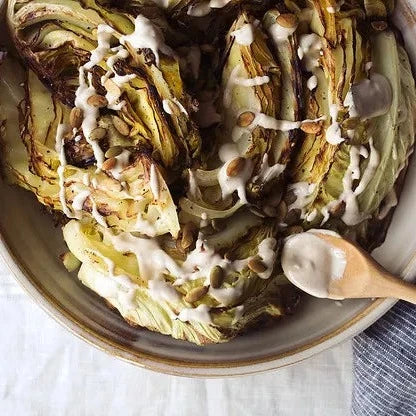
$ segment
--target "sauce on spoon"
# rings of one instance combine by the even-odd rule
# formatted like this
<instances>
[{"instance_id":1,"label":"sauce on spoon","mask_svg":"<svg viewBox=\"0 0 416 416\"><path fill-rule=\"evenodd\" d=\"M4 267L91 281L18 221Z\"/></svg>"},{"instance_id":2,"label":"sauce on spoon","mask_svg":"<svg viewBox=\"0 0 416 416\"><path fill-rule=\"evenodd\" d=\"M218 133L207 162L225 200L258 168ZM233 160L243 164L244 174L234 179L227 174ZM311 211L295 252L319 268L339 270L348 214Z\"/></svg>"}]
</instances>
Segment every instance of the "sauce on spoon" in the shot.
<instances>
[{"instance_id":1,"label":"sauce on spoon","mask_svg":"<svg viewBox=\"0 0 416 416\"><path fill-rule=\"evenodd\" d=\"M346 255L342 250L333 246L316 235L313 231L306 232L294 235L288 238L284 246L282 254L282 267L287 277L291 282L304 291L314 296L322 298L328 297L328 287L332 280L336 280L342 278L346 267ZM335 232L330 234L339 237Z\"/></svg>"},{"instance_id":2,"label":"sauce on spoon","mask_svg":"<svg viewBox=\"0 0 416 416\"><path fill-rule=\"evenodd\" d=\"M325 230L311 230L307 232L294 235L287 239L282 252L282 267L289 280L295 285L304 291L317 297L333 299L391 297L406 300L416 304L416 285L402 280L391 274L375 261L370 255L355 244L333 232Z\"/></svg>"}]
</instances>

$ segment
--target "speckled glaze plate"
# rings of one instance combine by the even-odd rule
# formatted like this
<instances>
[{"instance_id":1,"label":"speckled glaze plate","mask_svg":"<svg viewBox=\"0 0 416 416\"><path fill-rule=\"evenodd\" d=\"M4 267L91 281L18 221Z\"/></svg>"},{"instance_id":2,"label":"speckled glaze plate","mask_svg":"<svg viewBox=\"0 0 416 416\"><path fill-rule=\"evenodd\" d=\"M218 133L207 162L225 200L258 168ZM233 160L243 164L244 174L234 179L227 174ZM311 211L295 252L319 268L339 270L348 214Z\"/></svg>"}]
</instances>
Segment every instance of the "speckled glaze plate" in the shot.
<instances>
[{"instance_id":1,"label":"speckled glaze plate","mask_svg":"<svg viewBox=\"0 0 416 416\"><path fill-rule=\"evenodd\" d=\"M60 229L54 227L52 219L42 211L32 194L0 182L0 253L18 281L32 298L37 302L54 318L79 337L110 354L139 366L161 372L184 376L217 377L250 374L275 369L298 362L350 338L362 331L386 312L396 301L391 299L373 301L367 300L344 301L340 307L331 301L305 297L304 302L295 315L281 320L273 326L245 334L226 344L201 347L142 329L135 329L126 324L117 313L107 308L101 299L82 285L75 276L66 272L58 257L65 249ZM373 254L386 268L409 279L416 273L416 235L413 225L416 221L416 158L412 159L403 192L385 243ZM408 51L416 69L416 5L414 0L398 1L395 19L397 26L401 29L406 42Z\"/></svg>"}]
</instances>

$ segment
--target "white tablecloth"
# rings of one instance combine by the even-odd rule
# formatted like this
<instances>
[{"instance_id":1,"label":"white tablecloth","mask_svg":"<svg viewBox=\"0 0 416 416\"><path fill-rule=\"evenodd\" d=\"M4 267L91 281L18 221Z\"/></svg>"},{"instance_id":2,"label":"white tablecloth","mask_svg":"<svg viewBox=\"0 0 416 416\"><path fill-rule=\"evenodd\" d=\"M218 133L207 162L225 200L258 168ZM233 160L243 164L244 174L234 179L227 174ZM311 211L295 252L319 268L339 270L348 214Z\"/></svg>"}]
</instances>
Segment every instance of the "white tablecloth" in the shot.
<instances>
[{"instance_id":1,"label":"white tablecloth","mask_svg":"<svg viewBox=\"0 0 416 416\"><path fill-rule=\"evenodd\" d=\"M29 299L14 281L0 258L0 415L27 416L90 416L120 415L125 416L234 416L271 415L286 416L344 416L349 414L352 379L352 355L350 343L344 344L300 364L271 373L243 378L202 380L198 379L188 379L158 374L138 368L111 357L80 340L65 330Z\"/></svg>"}]
</instances>

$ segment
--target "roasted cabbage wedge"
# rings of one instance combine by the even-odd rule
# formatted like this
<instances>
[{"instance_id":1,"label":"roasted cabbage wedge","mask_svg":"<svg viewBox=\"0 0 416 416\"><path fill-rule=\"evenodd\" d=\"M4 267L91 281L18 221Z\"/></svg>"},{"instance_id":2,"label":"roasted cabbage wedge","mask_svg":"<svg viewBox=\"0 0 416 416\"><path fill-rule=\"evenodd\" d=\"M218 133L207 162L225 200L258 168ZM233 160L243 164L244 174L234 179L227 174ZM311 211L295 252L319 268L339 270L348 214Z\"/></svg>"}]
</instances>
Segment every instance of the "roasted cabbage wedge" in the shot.
<instances>
[{"instance_id":1,"label":"roasted cabbage wedge","mask_svg":"<svg viewBox=\"0 0 416 416\"><path fill-rule=\"evenodd\" d=\"M415 137L416 92L408 57L388 18L394 8L394 1L358 1L132 0L8 0L7 22L14 47L6 58L0 47L0 130L3 172L9 181L33 192L45 207L60 214L63 236L69 251L60 255L64 266L120 313L128 323L201 345L227 341L253 327L294 312L301 296L286 280L280 264L281 246L287 236L313 228L327 228L353 239L369 251L383 241L402 185Z\"/></svg>"},{"instance_id":2,"label":"roasted cabbage wedge","mask_svg":"<svg viewBox=\"0 0 416 416\"><path fill-rule=\"evenodd\" d=\"M141 32L125 38L122 49L118 40L134 31L134 18L126 13L111 12L92 0L79 1L65 0L51 2L15 0L8 3L8 21L17 50L45 84L51 87L58 99L72 107L75 101L75 93L80 84L79 68L87 63L92 51L96 51L88 68L92 84L98 92L106 93L107 97L118 97L117 102L110 103L119 116L129 127L128 136L132 144L147 146L155 158L172 171L177 171L197 160L201 144L199 135L189 115L192 111L192 103L185 91L179 69L179 63L171 48L164 43L164 36L161 28L152 24L145 16L140 15L144 30L152 31L153 40L163 50L150 49L148 44L137 50L131 42L140 42ZM162 103L172 108L168 115L162 108ZM126 104L122 108L118 105L122 100ZM116 75L110 78L108 73Z\"/></svg>"},{"instance_id":3,"label":"roasted cabbage wedge","mask_svg":"<svg viewBox=\"0 0 416 416\"><path fill-rule=\"evenodd\" d=\"M325 114L327 127L318 134L308 134L299 149L291 167L291 178L295 185L289 186L289 200L299 189L298 184L306 183L312 185L302 207L293 206L301 217L304 228L313 228L321 225L351 235L359 233L362 244L370 247L371 240L366 239L362 230L367 228L365 224L373 218L379 217L385 201L392 198L398 177L406 165L409 154L413 151L415 131L415 87L408 58L403 48L397 41L394 32L388 30L378 31L370 30L370 36L364 36L357 31L357 17L345 17L336 22L344 39L334 47L327 45L318 67L312 70L318 81L318 86L307 100L308 117ZM352 112L347 97L350 85L357 84L367 77L366 66L370 61L372 72L386 76L392 88L391 104L386 114L360 121ZM334 126L334 122L339 123L339 129L349 139L335 144L329 143L327 137L330 126ZM336 101L339 110L335 120L331 118L330 107Z\"/></svg>"},{"instance_id":4,"label":"roasted cabbage wedge","mask_svg":"<svg viewBox=\"0 0 416 416\"><path fill-rule=\"evenodd\" d=\"M111 173L96 170L93 166L82 167L66 164L63 171L64 185L60 186L60 179L57 171L60 165L59 155L55 148L55 138L59 124L68 122L70 109L54 98L32 71L28 71L23 100L19 108L21 125L20 129L22 141L26 147L26 152L9 142L5 147L6 156L4 160L8 172L12 172L12 179L21 186L34 192L41 203L53 210L67 211L66 215L71 218L95 217L99 221L122 231L142 231L143 227L152 229L152 234L159 235L167 233L177 237L179 230L179 225L176 208L167 185L155 162L146 153L142 153L131 146L117 157L117 164ZM154 166L159 186L158 198L152 193L150 181L152 165ZM11 77L15 66L11 61L5 63L2 69L5 77ZM83 145L81 141L77 143L71 140L65 146L68 154L76 151L71 147ZM7 83L2 84L4 97L11 94L7 91ZM111 139L117 141L115 133Z\"/></svg>"},{"instance_id":5,"label":"roasted cabbage wedge","mask_svg":"<svg viewBox=\"0 0 416 416\"><path fill-rule=\"evenodd\" d=\"M155 251L161 250L162 241L158 244L154 241L131 235L115 235L108 229L88 223L71 220L64 228L64 237L72 253L83 263L78 276L84 284L108 300L130 323L152 329L159 332L200 344L226 341L248 325L252 325L266 314L277 317L286 314L297 300L294 290L282 279L265 280L253 274L247 266L239 273L234 273L226 276L221 289L211 288L195 302L186 294L193 293L203 285L206 277L177 284L179 278L172 273L176 267L180 270L188 270L184 267L180 268L181 258L173 253L167 254L167 249L161 256L166 256L175 264L167 266L171 274L158 275L159 267L146 261L144 257L148 256L150 261L152 256L145 252L133 253L124 251L122 242L128 240L138 247L142 244ZM271 227L264 226L254 232L251 240L235 248L235 255L245 257L250 254L256 254L258 244L271 234ZM183 322L179 317L190 308L197 309L203 322ZM202 312L207 306L211 312L205 316Z\"/></svg>"}]
</instances>

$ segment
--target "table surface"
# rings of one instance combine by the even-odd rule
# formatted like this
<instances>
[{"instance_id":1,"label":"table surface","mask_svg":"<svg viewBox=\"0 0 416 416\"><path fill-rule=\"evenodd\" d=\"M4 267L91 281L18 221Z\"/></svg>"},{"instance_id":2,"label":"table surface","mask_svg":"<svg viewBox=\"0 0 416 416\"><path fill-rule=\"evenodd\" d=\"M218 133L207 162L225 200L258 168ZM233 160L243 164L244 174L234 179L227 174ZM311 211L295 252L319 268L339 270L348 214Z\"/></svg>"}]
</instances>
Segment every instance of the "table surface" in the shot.
<instances>
[{"instance_id":1,"label":"table surface","mask_svg":"<svg viewBox=\"0 0 416 416\"><path fill-rule=\"evenodd\" d=\"M232 379L189 379L159 374L138 368L109 356L75 337L51 318L22 291L0 259L0 331L1 335L0 352L0 414L20 416L112 415L191 416L250 416L254 415L303 416L327 415L336 416L349 415L352 384L352 354L350 342L343 344L299 364L266 374Z\"/></svg>"}]
</instances>

